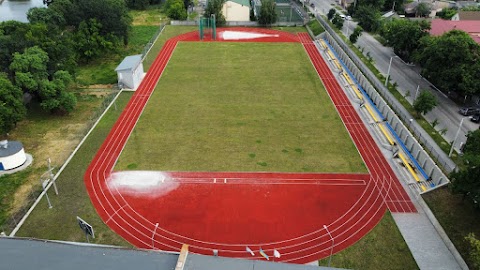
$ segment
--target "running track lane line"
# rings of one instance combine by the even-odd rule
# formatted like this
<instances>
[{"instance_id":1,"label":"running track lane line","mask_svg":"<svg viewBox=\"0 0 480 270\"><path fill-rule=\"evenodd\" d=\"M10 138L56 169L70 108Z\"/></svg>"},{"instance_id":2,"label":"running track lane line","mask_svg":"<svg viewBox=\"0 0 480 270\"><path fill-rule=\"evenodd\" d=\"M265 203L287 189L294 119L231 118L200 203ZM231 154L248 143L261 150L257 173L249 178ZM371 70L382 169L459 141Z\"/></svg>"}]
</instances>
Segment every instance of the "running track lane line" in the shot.
<instances>
[{"instance_id":1,"label":"running track lane line","mask_svg":"<svg viewBox=\"0 0 480 270\"><path fill-rule=\"evenodd\" d=\"M114 138L110 133L106 141L115 143L115 145L109 145L114 150L108 149L103 144L100 152L105 153L103 159L99 159L91 163L99 167L90 169L90 184L94 185L97 184L103 196L99 196L96 189L92 191L96 194L95 195L105 212L109 211L104 207L111 208L111 213L117 211L117 215L111 218L116 219L115 217L121 217L114 222L119 227L116 229L124 230L129 227L130 227L140 234L132 236L140 242L148 244L151 237L148 233L153 231L153 227L151 223L146 225L141 223L134 217L135 213L127 213L128 207L124 209L124 205L120 203L110 194L104 192L101 180L105 180L108 177L122 147L123 147L119 141L127 139L129 134L133 128L147 101L149 96L153 90L157 80L153 79L149 80L145 77L145 81L149 82L151 89L143 91L138 91L138 93L127 106L126 113L121 116L114 128L118 136ZM325 244L326 246L323 251L329 249L329 239L325 231L320 237L325 239L321 244ZM152 70L156 70L161 69L158 76L160 76L166 64L162 65L155 62ZM308 258L312 254L303 254L301 257L291 258L291 260ZM139 223L142 228L139 229L131 224ZM173 49L171 49L167 58L171 56ZM104 163L108 158L112 158L108 162ZM377 208L377 213L378 213L381 208ZM89 193L93 189L90 186ZM334 236L336 241L338 236ZM133 120L132 119L131 113L133 113ZM93 178L97 180L96 184ZM145 238L140 240L139 237ZM374 194L370 191L370 195ZM147 236L147 238L141 237L143 236ZM335 228L331 228L333 231ZM370 220L374 217L372 216Z\"/></svg>"}]
</instances>

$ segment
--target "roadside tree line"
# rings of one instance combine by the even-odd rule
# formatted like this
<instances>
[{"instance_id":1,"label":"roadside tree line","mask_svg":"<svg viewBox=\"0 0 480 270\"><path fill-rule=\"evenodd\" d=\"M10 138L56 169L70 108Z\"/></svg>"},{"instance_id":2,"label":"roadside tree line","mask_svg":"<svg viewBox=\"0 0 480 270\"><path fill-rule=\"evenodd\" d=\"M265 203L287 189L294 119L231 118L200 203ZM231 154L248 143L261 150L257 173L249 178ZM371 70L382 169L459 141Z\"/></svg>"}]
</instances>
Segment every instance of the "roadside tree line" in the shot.
<instances>
[{"instance_id":1,"label":"roadside tree line","mask_svg":"<svg viewBox=\"0 0 480 270\"><path fill-rule=\"evenodd\" d=\"M451 95L462 96L480 94L480 75L480 45L475 42L467 33L459 30L452 30L440 36L431 36L428 31L430 30L430 22L423 20L414 20L402 19L382 20L379 14L378 8L374 8L373 2L370 6L365 2L360 2L359 6L355 9L354 15L363 29L369 32L378 33L384 40L384 44L393 48L395 53L399 56L406 62L412 62L420 65L422 69L421 74L444 92ZM380 1L377 5L383 6Z\"/></svg>"},{"instance_id":2,"label":"roadside tree line","mask_svg":"<svg viewBox=\"0 0 480 270\"><path fill-rule=\"evenodd\" d=\"M71 89L78 63L86 63L119 47L128 43L128 35L131 21L126 4L123 0L56 0L49 3L48 8L32 8L27 12L28 24L16 21L8 21L0 23L0 94L0 134L7 134L26 114L26 108L32 102L38 102L43 110L60 115L71 112L76 107L76 98Z\"/></svg>"}]
</instances>

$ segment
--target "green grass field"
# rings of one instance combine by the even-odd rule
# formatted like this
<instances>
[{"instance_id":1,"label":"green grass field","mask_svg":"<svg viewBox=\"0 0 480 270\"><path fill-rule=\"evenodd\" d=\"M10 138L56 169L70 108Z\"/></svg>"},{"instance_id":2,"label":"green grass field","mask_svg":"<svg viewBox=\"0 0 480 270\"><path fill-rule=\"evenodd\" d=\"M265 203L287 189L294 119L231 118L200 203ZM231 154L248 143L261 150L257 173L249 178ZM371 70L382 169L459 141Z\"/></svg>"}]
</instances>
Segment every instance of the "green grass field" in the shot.
<instances>
[{"instance_id":1,"label":"green grass field","mask_svg":"<svg viewBox=\"0 0 480 270\"><path fill-rule=\"evenodd\" d=\"M131 136L116 166L117 170L133 169L189 171L276 171L299 172L366 172L366 168L341 121L308 58L301 44L269 43L179 43L156 89Z\"/></svg>"},{"instance_id":2,"label":"green grass field","mask_svg":"<svg viewBox=\"0 0 480 270\"><path fill-rule=\"evenodd\" d=\"M244 163L242 170L275 170L282 166L281 171L352 171L364 172L365 168L300 44L255 44L255 52L239 43L183 43L178 46L172 59L131 138L128 147L136 140L140 143L140 136L144 136L147 143L137 150L130 148L130 157L125 155L121 158L140 158L138 163L125 160L120 164L123 168L134 167L146 169L151 165L156 171L164 168L173 170L174 165L184 170L210 167L212 161L216 162L218 170L229 167L238 171L237 163ZM45 239L56 239L85 242L85 238L75 221L75 216L79 215L94 227L96 236L95 243L130 246L106 226L97 215L85 190L83 175L88 165L131 95L124 92L117 101L117 109L110 109L57 181L60 192L59 197L49 192L54 208L48 209L45 199L38 205L17 235ZM379 225L355 245L333 257L332 266L359 269L415 269L416 265L388 212ZM166 39L185 32L194 31L196 27L167 27L145 60L147 69ZM210 151L215 148L229 153L230 160L225 163ZM213 158L199 160L180 156L193 153L198 157L208 155ZM153 163L146 159L147 149L160 158ZM239 153L224 146L233 143L244 146ZM214 45L216 56L212 57L205 50ZM198 76L208 78L207 74L212 77L206 82L195 80ZM332 139L342 144L336 146L325 142ZM243 138L225 135L242 132ZM203 142L198 140L210 141L207 148L203 148ZM190 165L184 160L194 160ZM168 164L159 164L167 159ZM251 57L252 52L256 54L256 58ZM173 137L166 141L162 139L167 137ZM335 147L343 147L343 152ZM327 261L320 261L323 266ZM304 167L312 163L311 167Z\"/></svg>"}]
</instances>

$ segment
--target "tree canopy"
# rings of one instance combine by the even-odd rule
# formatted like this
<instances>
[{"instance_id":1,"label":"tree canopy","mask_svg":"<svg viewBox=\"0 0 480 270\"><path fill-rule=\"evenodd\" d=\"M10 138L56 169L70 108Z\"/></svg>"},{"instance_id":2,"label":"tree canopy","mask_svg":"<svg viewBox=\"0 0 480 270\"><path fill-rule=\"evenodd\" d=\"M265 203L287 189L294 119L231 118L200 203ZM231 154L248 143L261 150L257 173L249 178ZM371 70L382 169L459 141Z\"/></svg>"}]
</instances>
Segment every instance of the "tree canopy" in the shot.
<instances>
[{"instance_id":1,"label":"tree canopy","mask_svg":"<svg viewBox=\"0 0 480 270\"><path fill-rule=\"evenodd\" d=\"M428 31L430 28L430 23L424 20L419 21L415 21L399 19L395 19L386 22L383 26L380 31L380 35L385 39L387 46L393 47L395 53L406 61L411 61L411 56L415 50L419 47L421 38L429 35Z\"/></svg>"},{"instance_id":2,"label":"tree canopy","mask_svg":"<svg viewBox=\"0 0 480 270\"><path fill-rule=\"evenodd\" d=\"M276 3L272 0L261 0L261 7L259 16L258 20L259 24L264 25L270 25L276 22L277 20L277 15L275 9Z\"/></svg>"},{"instance_id":3,"label":"tree canopy","mask_svg":"<svg viewBox=\"0 0 480 270\"><path fill-rule=\"evenodd\" d=\"M56 111L62 111L71 112L74 108L76 103L76 99L74 95L66 91L69 85L72 81L70 74L66 71L59 70L54 73L52 79L49 79L49 75L47 71L47 64L49 60L47 53L37 46L25 49L23 53L15 53L10 68L14 73L15 85L24 90L39 97L41 107L46 110L51 112Z\"/></svg>"},{"instance_id":4,"label":"tree canopy","mask_svg":"<svg viewBox=\"0 0 480 270\"><path fill-rule=\"evenodd\" d=\"M451 188L454 193L458 193L463 195L463 197L473 203L476 207L480 207L480 183L479 179L480 171L480 129L470 133L467 136L468 138L465 146L463 150L464 154L465 166L458 170L450 174Z\"/></svg>"},{"instance_id":5,"label":"tree canopy","mask_svg":"<svg viewBox=\"0 0 480 270\"><path fill-rule=\"evenodd\" d=\"M207 19L211 17L211 15L215 15L216 23L217 26L220 26L225 25L226 21L225 17L222 12L222 8L224 3L225 3L225 0L209 0L204 15Z\"/></svg>"},{"instance_id":6,"label":"tree canopy","mask_svg":"<svg viewBox=\"0 0 480 270\"><path fill-rule=\"evenodd\" d=\"M422 64L422 74L426 77L439 88L448 91L456 92L461 95L478 93L480 82L480 52L480 47L467 33L457 30L453 30L437 37L425 36L420 41L419 48L414 54L414 58L417 62Z\"/></svg>"},{"instance_id":7,"label":"tree canopy","mask_svg":"<svg viewBox=\"0 0 480 270\"><path fill-rule=\"evenodd\" d=\"M436 98L430 91L426 90L424 90L419 94L417 98L414 102L413 106L415 110L418 114L422 113L425 114L431 111L437 104L438 103Z\"/></svg>"},{"instance_id":8,"label":"tree canopy","mask_svg":"<svg viewBox=\"0 0 480 270\"><path fill-rule=\"evenodd\" d=\"M23 93L21 89L12 84L5 73L0 73L0 134L5 134L11 130L16 124L25 117L26 111L24 104L22 102Z\"/></svg>"},{"instance_id":9,"label":"tree canopy","mask_svg":"<svg viewBox=\"0 0 480 270\"><path fill-rule=\"evenodd\" d=\"M376 7L369 5L360 5L355 12L355 17L357 18L358 22L358 23L365 31L370 32L374 32L378 30L381 24L380 23L381 16L380 13Z\"/></svg>"},{"instance_id":10,"label":"tree canopy","mask_svg":"<svg viewBox=\"0 0 480 270\"><path fill-rule=\"evenodd\" d=\"M186 10L184 6L184 1L182 0L167 0L164 7L166 13L168 17L174 20L184 20L187 18L187 14Z\"/></svg>"}]
</instances>

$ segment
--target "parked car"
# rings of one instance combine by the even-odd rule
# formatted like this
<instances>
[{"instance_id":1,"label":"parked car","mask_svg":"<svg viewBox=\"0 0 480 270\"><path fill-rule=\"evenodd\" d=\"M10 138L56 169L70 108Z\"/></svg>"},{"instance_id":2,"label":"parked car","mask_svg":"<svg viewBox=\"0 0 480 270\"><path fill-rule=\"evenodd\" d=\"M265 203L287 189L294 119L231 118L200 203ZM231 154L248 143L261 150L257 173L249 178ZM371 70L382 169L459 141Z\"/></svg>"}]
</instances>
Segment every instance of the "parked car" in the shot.
<instances>
[{"instance_id":1,"label":"parked car","mask_svg":"<svg viewBox=\"0 0 480 270\"><path fill-rule=\"evenodd\" d=\"M480 113L480 108L472 107L464 107L459 110L459 113L465 116L473 115L479 113Z\"/></svg>"},{"instance_id":2,"label":"parked car","mask_svg":"<svg viewBox=\"0 0 480 270\"><path fill-rule=\"evenodd\" d=\"M479 123L480 121L480 113L477 113L470 118L470 119L472 122Z\"/></svg>"}]
</instances>

